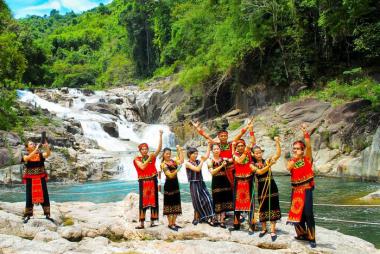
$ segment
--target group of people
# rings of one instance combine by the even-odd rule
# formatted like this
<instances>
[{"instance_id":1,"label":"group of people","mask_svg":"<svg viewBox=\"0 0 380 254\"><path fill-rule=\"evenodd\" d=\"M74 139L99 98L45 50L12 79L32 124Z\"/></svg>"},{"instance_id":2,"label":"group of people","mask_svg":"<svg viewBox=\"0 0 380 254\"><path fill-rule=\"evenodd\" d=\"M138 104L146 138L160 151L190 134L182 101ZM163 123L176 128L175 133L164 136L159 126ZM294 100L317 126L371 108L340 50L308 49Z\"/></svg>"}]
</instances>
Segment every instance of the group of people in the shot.
<instances>
[{"instance_id":1,"label":"group of people","mask_svg":"<svg viewBox=\"0 0 380 254\"><path fill-rule=\"evenodd\" d=\"M245 219L244 214L248 214L247 220L250 234L254 232L257 219L261 222L260 238L267 234L267 222L270 222L270 234L273 242L277 239L276 228L276 223L281 217L278 189L272 174L271 167L281 156L280 138L275 137L276 151L274 155L264 159L263 154L264 150L257 145L253 128L252 119L232 141L228 141L228 132L224 129L219 131L216 138L211 138L201 127L200 122L192 123L197 132L208 141L207 152L198 159L199 154L197 148L191 147L186 150L188 160L184 163L185 151L177 145L177 156L173 159L171 148L164 148L161 157L160 171L155 168L156 160L162 149L162 129L159 133L159 144L155 152L149 153L148 143L143 143L138 146L140 155L135 158L133 162L137 172L139 185L139 224L136 229L144 229L146 211L150 208L150 227L156 226L155 222L159 217L158 180L163 172L167 178L162 190L164 198L163 205L163 213L168 219L168 227L176 232L181 227L176 224L176 217L182 213L179 181L177 176L180 169L184 164L189 183L192 202L194 210L194 225L205 222L211 225L226 228L225 218L228 213L233 213L233 226L229 230L240 230L241 224ZM296 239L309 241L311 247L316 247L315 236L315 224L313 212L313 201L314 175L312 167L312 152L309 134L305 125L301 125L304 136L304 141L299 140L293 143L293 156L287 163L287 168L290 172L292 189L291 202L287 223L295 225ZM44 164L45 159L50 156L51 152L47 142L43 143L44 153L39 150L41 145L28 140L26 144L27 153L22 157L22 161L25 165L23 180L26 185L26 203L23 221L27 223L33 214L33 204L41 204L47 220L55 221L50 217L50 204L46 181L47 177ZM210 194L203 179L202 169L205 162L212 176L211 190ZM249 131L249 141L248 145L242 137ZM255 196L257 197L258 208L255 207ZM258 190L255 195L255 184ZM211 151L213 156L209 159Z\"/></svg>"},{"instance_id":2,"label":"group of people","mask_svg":"<svg viewBox=\"0 0 380 254\"><path fill-rule=\"evenodd\" d=\"M233 227L229 228L230 231L239 230L244 220L248 220L249 234L254 234L257 219L261 222L261 231L258 237L262 237L268 233L266 222L270 222L270 235L273 242L277 239L276 228L276 221L281 219L278 188L272 174L271 167L281 156L280 138L275 137L276 153L265 160L263 156L264 150L256 144L256 140L253 128L253 120L251 120L232 141L228 141L228 132L224 129L219 131L216 138L211 138L201 127L200 122L192 123L197 132L208 141L207 152L198 159L199 155L197 148L192 147L187 148L187 161L183 162L185 150L177 145L177 156L173 159L171 148L164 148L162 152L160 170L155 167L156 159L162 148L162 130L159 136L159 144L155 152L149 153L149 147L145 142L138 146L140 154L133 160L138 175L140 196L139 209L139 218L140 224L135 229L143 229L147 209L151 210L150 226L154 227L159 214L158 193L158 181L162 172L167 177L162 191L164 197L163 204L163 213L168 219L168 227L176 232L181 227L176 224L176 217L182 213L179 181L177 176L180 169L184 165L189 183L192 202L194 210L193 225L205 222L212 226L219 226L226 229L225 217L229 213L233 213ZM309 134L305 125L301 125L304 136L304 141L299 140L293 143L293 157L287 162L287 168L291 174L292 193L290 210L287 223L295 225L296 239L309 241L312 248L316 247L312 192L314 188L314 175L312 167L312 152ZM202 168L206 162L212 176L211 195L203 179ZM249 144L242 138L249 130ZM258 208L255 207L255 196L258 202ZM255 184L258 190L255 195ZM212 151L212 158L208 157ZM244 214L249 216L245 219Z\"/></svg>"}]
</instances>

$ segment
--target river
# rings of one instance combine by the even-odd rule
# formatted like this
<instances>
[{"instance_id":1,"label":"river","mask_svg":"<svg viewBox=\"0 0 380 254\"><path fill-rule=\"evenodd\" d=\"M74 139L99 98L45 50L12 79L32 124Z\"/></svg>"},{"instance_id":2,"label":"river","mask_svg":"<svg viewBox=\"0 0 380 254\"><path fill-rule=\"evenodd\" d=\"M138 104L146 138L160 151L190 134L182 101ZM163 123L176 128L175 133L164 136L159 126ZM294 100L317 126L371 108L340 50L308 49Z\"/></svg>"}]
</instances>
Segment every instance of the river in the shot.
<instances>
[{"instance_id":1,"label":"river","mask_svg":"<svg viewBox=\"0 0 380 254\"><path fill-rule=\"evenodd\" d=\"M314 192L314 201L315 205L314 209L317 226L321 226L332 230L336 230L345 234L356 236L372 243L378 248L380 248L380 207L345 206L341 207L335 205L358 205L355 199L380 189L380 184L372 182L363 182L337 178L316 177L316 188ZM129 192L138 192L138 188L137 181L128 181L114 180L103 182L87 182L83 184L70 184L49 183L49 188L51 199L56 202L75 201L89 201L97 203L121 201ZM277 176L275 179L279 188L281 209L284 217L289 210L290 190L289 176ZM25 200L24 186L18 185L11 188L2 188L0 191L0 200L10 202L19 202ZM191 202L188 183L181 183L181 197L184 202ZM205 170L202 175L210 175ZM210 182L207 182L208 187L210 188ZM372 225L366 223L377 223Z\"/></svg>"}]
</instances>

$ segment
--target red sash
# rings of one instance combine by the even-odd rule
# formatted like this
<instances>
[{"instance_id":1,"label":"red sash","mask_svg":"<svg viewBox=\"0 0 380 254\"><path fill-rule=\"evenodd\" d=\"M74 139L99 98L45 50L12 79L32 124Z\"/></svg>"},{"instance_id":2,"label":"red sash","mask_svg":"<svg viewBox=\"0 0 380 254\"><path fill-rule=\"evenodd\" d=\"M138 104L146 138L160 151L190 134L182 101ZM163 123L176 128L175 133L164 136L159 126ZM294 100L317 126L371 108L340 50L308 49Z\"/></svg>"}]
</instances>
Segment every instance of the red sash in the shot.
<instances>
[{"instance_id":1,"label":"red sash","mask_svg":"<svg viewBox=\"0 0 380 254\"><path fill-rule=\"evenodd\" d=\"M143 198L142 197L143 204L143 208L148 207L156 207L156 198L155 185L155 181L153 180L143 180L142 185L143 185L142 188L143 194L142 192Z\"/></svg>"},{"instance_id":2,"label":"red sash","mask_svg":"<svg viewBox=\"0 0 380 254\"><path fill-rule=\"evenodd\" d=\"M43 191L42 187L41 178L33 178L31 179L32 183L32 203L35 204L41 204L44 202Z\"/></svg>"},{"instance_id":3,"label":"red sash","mask_svg":"<svg viewBox=\"0 0 380 254\"><path fill-rule=\"evenodd\" d=\"M220 156L222 158L226 158L230 159L233 158L232 153L232 145L230 141L229 143L225 144L220 144L221 149ZM234 166L233 164L229 164L228 166L227 164L226 174L228 181L229 181L232 188L234 187Z\"/></svg>"},{"instance_id":4,"label":"red sash","mask_svg":"<svg viewBox=\"0 0 380 254\"><path fill-rule=\"evenodd\" d=\"M249 181L253 180L252 179L249 179L245 180L237 180L236 183L236 190L235 207L234 211L250 211L251 206L250 187Z\"/></svg>"},{"instance_id":5,"label":"red sash","mask_svg":"<svg viewBox=\"0 0 380 254\"><path fill-rule=\"evenodd\" d=\"M305 204L306 190L305 188L300 187L298 188L294 188L293 191L292 197L291 206L288 217L287 223L294 224L298 223L301 221L303 210Z\"/></svg>"}]
</instances>

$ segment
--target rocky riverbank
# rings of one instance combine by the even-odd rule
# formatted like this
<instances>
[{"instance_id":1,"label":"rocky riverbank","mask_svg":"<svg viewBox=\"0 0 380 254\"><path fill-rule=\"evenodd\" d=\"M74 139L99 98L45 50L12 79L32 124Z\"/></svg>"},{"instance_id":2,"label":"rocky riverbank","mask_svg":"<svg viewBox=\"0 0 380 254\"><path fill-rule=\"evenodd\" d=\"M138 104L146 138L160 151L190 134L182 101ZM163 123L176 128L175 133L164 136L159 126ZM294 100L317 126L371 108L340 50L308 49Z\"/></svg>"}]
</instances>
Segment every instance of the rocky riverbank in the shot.
<instances>
[{"instance_id":1,"label":"rocky riverbank","mask_svg":"<svg viewBox=\"0 0 380 254\"><path fill-rule=\"evenodd\" d=\"M193 209L191 203L183 203L183 215L178 218L178 224L184 227L177 232L168 229L166 218L160 217L159 226L142 230L136 230L138 210L138 195L131 193L121 202L97 204L89 202L78 202L52 203L52 217L56 220L54 224L44 219L40 207L35 207L35 216L27 224L23 224L21 219L24 203L0 203L0 253L94 253L94 249L98 253L347 253L380 253L372 244L356 237L344 235L338 232L317 227L317 239L318 245L316 249L311 249L307 243L294 240L294 230L292 226L285 225L285 218L278 224L278 238L275 242L271 241L269 235L259 239L257 231L254 235L248 235L246 228L239 232L230 232L226 229L210 227L206 224L192 225ZM162 205L162 196L160 202Z\"/></svg>"}]
</instances>

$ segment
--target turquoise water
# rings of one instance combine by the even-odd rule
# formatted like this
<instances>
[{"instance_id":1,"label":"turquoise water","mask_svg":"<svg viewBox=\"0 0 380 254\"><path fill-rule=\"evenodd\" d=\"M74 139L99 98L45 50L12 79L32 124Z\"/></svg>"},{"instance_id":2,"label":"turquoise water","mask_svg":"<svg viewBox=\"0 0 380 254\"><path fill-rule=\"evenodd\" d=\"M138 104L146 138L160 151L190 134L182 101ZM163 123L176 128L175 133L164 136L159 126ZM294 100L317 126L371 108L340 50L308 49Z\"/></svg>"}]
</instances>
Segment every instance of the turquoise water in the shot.
<instances>
[{"instance_id":1,"label":"turquoise water","mask_svg":"<svg viewBox=\"0 0 380 254\"><path fill-rule=\"evenodd\" d=\"M315 205L314 209L317 225L346 234L356 236L371 242L378 248L380 248L380 225L372 225L357 223L360 222L367 222L380 224L380 207L344 207L322 206ZM137 182L117 181L108 181L106 182L89 182L82 184L65 185L57 183L49 183L50 200L58 202L73 201L89 201L97 203L120 201L130 192L138 192L137 186ZM316 180L316 188L314 192L314 204L355 204L354 199L375 191L380 189L380 184L372 182L364 182L334 178L326 178L318 177ZM282 213L288 213L289 207L290 191L289 176L279 176L275 178L279 189ZM0 200L8 202L17 202L25 200L24 185L19 185L10 188L4 186L0 188ZM190 202L189 188L188 184L181 184L182 191L181 196L183 201ZM334 220L345 220L353 222L343 222Z\"/></svg>"}]
</instances>

